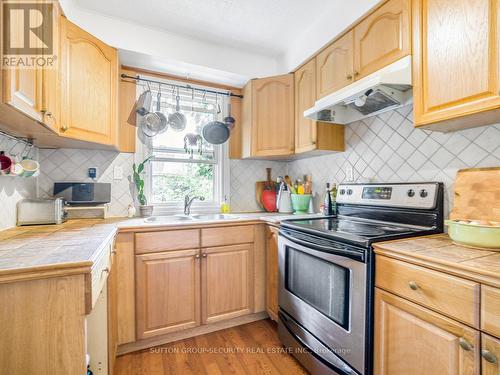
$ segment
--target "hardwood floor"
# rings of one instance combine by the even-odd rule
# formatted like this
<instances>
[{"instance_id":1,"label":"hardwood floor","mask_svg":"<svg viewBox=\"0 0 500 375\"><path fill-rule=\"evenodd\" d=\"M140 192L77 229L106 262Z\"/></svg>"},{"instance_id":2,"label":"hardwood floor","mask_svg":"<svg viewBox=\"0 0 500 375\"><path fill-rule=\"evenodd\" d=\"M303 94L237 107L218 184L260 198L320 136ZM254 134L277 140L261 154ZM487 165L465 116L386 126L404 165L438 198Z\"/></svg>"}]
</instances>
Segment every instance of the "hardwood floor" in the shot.
<instances>
[{"instance_id":1,"label":"hardwood floor","mask_svg":"<svg viewBox=\"0 0 500 375\"><path fill-rule=\"evenodd\" d=\"M159 375L174 374L178 375L201 374L214 375L237 374L255 375L266 374L285 374L289 375L302 374L308 374L295 359L286 353L279 342L275 323L267 319L219 331L126 355L117 358L115 369L115 375Z\"/></svg>"}]
</instances>

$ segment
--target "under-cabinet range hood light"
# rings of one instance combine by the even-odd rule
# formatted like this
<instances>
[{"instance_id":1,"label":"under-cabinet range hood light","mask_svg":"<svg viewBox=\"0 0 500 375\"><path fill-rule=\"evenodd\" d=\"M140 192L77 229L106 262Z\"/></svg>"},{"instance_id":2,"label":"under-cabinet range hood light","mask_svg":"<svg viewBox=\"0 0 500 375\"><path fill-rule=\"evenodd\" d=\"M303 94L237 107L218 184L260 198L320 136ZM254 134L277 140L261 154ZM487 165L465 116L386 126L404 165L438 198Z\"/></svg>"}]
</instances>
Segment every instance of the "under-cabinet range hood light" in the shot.
<instances>
[{"instance_id":1,"label":"under-cabinet range hood light","mask_svg":"<svg viewBox=\"0 0 500 375\"><path fill-rule=\"evenodd\" d=\"M341 89L318 100L313 107L303 112L305 117L315 120L340 124L346 124L404 106L412 102L412 81L411 56L407 56Z\"/></svg>"}]
</instances>

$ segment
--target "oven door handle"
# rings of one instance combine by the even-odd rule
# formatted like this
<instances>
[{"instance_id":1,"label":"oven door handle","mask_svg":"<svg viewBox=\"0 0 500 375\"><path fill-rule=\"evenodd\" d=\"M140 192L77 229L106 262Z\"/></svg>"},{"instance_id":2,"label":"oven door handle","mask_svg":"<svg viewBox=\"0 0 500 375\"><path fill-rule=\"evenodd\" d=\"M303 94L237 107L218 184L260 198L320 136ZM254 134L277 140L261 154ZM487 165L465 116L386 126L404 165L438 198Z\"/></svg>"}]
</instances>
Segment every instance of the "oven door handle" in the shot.
<instances>
[{"instance_id":1,"label":"oven door handle","mask_svg":"<svg viewBox=\"0 0 500 375\"><path fill-rule=\"evenodd\" d=\"M304 247L320 251L334 254L350 258L358 261L365 262L366 258L364 253L349 249L345 247L331 246L333 247L324 246L314 243L305 241L289 235L286 231L282 230L279 233L279 235L294 243L298 244Z\"/></svg>"}]
</instances>

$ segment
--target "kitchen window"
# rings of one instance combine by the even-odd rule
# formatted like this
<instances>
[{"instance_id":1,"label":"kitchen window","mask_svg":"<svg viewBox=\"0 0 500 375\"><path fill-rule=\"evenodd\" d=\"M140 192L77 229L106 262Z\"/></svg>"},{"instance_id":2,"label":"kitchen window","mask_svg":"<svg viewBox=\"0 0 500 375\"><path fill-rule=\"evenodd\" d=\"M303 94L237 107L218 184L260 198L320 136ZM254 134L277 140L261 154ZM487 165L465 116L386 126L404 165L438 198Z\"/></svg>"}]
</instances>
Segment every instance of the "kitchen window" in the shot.
<instances>
[{"instance_id":1,"label":"kitchen window","mask_svg":"<svg viewBox=\"0 0 500 375\"><path fill-rule=\"evenodd\" d=\"M204 197L204 202L198 200L194 202L193 209L200 211L210 211L217 210L225 196L229 195L229 176L227 143L219 146L209 144L202 139L202 130L204 125L211 121L220 120L226 116L228 96L182 88L176 89L167 83L179 83L174 81L164 81L166 84L160 88L151 84L150 88L152 92L152 108L156 109L159 89L161 90L160 103L161 110L167 117L176 111L177 95L179 99L180 110L186 117L187 121L186 128L180 132L169 128L163 133L150 138L140 134L148 148L148 154L153 156L149 169L149 201L155 206L155 210L158 214L182 210L185 195ZM194 86L201 89L214 90L208 87Z\"/></svg>"}]
</instances>

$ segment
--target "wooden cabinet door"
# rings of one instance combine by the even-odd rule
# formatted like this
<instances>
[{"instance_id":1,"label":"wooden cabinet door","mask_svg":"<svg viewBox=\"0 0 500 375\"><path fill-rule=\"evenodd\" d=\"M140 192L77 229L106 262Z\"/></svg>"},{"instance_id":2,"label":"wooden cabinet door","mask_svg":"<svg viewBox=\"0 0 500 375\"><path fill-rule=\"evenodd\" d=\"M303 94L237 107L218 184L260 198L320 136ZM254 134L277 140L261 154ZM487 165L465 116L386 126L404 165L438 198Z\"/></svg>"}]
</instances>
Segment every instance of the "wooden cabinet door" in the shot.
<instances>
[{"instance_id":1,"label":"wooden cabinet door","mask_svg":"<svg viewBox=\"0 0 500 375\"><path fill-rule=\"evenodd\" d=\"M206 324L233 318L251 313L253 308L253 270L252 253L253 247L250 243L241 245L235 245L202 249L202 322Z\"/></svg>"},{"instance_id":2,"label":"wooden cabinet door","mask_svg":"<svg viewBox=\"0 0 500 375\"><path fill-rule=\"evenodd\" d=\"M294 73L295 89L295 153L307 152L316 149L316 144L317 130L316 121L311 120L304 117L304 111L314 106L316 98L316 61L313 59L299 69Z\"/></svg>"},{"instance_id":3,"label":"wooden cabinet door","mask_svg":"<svg viewBox=\"0 0 500 375\"><path fill-rule=\"evenodd\" d=\"M252 156L272 156L289 155L293 154L294 148L294 84L293 73L279 76L253 80L252 85Z\"/></svg>"},{"instance_id":4,"label":"wooden cabinet door","mask_svg":"<svg viewBox=\"0 0 500 375\"><path fill-rule=\"evenodd\" d=\"M353 31L351 30L334 42L328 47L316 56L316 79L317 99L325 96L353 82L353 62L353 35Z\"/></svg>"},{"instance_id":5,"label":"wooden cabinet door","mask_svg":"<svg viewBox=\"0 0 500 375\"><path fill-rule=\"evenodd\" d=\"M417 126L458 118L500 106L499 79L500 70L499 47L500 30L499 26L500 2L496 0L459 0L455 1L439 0L414 0L413 5L413 53L414 119ZM434 129L439 129L439 123Z\"/></svg>"},{"instance_id":6,"label":"wooden cabinet door","mask_svg":"<svg viewBox=\"0 0 500 375\"><path fill-rule=\"evenodd\" d=\"M138 340L198 326L200 322L200 278L199 249L182 250L136 256L136 323Z\"/></svg>"},{"instance_id":7,"label":"wooden cabinet door","mask_svg":"<svg viewBox=\"0 0 500 375\"><path fill-rule=\"evenodd\" d=\"M410 0L391 0L385 4L367 17L354 28L354 79L360 79L411 53L411 37L410 30L411 26L410 9Z\"/></svg>"},{"instance_id":8,"label":"wooden cabinet door","mask_svg":"<svg viewBox=\"0 0 500 375\"><path fill-rule=\"evenodd\" d=\"M439 314L376 288L375 303L374 375L411 374L415 375L438 374L478 375L480 366L479 355L479 331L475 330Z\"/></svg>"},{"instance_id":9,"label":"wooden cabinet door","mask_svg":"<svg viewBox=\"0 0 500 375\"><path fill-rule=\"evenodd\" d=\"M500 375L500 340L493 337L485 334L481 334L481 357L482 375Z\"/></svg>"},{"instance_id":10,"label":"wooden cabinet door","mask_svg":"<svg viewBox=\"0 0 500 375\"><path fill-rule=\"evenodd\" d=\"M42 105L42 68L12 68L3 70L3 101L37 121L42 121L41 107ZM20 17L24 17L24 12L13 12L10 16L11 43L15 45L24 45L24 31L23 27L24 23Z\"/></svg>"},{"instance_id":11,"label":"wooden cabinet door","mask_svg":"<svg viewBox=\"0 0 500 375\"><path fill-rule=\"evenodd\" d=\"M266 276L267 274L266 283L266 308L269 315L273 320L277 321L279 308L278 299L279 270L278 267L278 228L271 226L267 226L266 231Z\"/></svg>"},{"instance_id":12,"label":"wooden cabinet door","mask_svg":"<svg viewBox=\"0 0 500 375\"><path fill-rule=\"evenodd\" d=\"M117 101L118 75L118 62L117 51L70 22L63 17L61 21L61 94L62 98L61 115L61 135L72 138L104 144L114 144L116 140L118 110Z\"/></svg>"}]
</instances>

